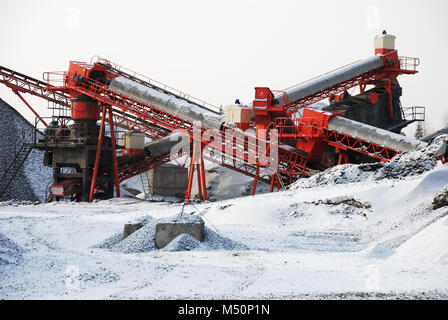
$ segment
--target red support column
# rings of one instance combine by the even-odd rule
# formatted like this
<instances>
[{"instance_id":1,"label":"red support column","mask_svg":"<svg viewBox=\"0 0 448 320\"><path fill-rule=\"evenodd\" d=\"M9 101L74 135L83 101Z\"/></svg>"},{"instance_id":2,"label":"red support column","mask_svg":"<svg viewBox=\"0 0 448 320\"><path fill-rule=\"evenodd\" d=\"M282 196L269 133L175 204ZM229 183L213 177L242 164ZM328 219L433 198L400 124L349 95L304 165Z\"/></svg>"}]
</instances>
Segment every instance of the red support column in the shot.
<instances>
[{"instance_id":1,"label":"red support column","mask_svg":"<svg viewBox=\"0 0 448 320\"><path fill-rule=\"evenodd\" d=\"M116 190L116 196L120 198L120 185L118 177L118 166L117 159L116 146L116 142L114 130L113 116L112 112L112 108L113 107L109 106L109 122L111 134L112 149L113 155L114 175L115 186Z\"/></svg>"},{"instance_id":2,"label":"red support column","mask_svg":"<svg viewBox=\"0 0 448 320\"><path fill-rule=\"evenodd\" d=\"M276 174L273 174L271 178L270 189L271 194L273 192L275 180Z\"/></svg>"},{"instance_id":3,"label":"red support column","mask_svg":"<svg viewBox=\"0 0 448 320\"><path fill-rule=\"evenodd\" d=\"M202 179L201 178L201 173L200 164L196 164L195 167L196 167L197 175L197 179L198 189L199 199L202 200L203 200L202 186L201 183Z\"/></svg>"},{"instance_id":4,"label":"red support column","mask_svg":"<svg viewBox=\"0 0 448 320\"><path fill-rule=\"evenodd\" d=\"M203 196L203 200L207 200L206 180L205 177L205 169L203 157L203 150L201 146L201 170L202 186L203 190L202 191Z\"/></svg>"},{"instance_id":5,"label":"red support column","mask_svg":"<svg viewBox=\"0 0 448 320\"><path fill-rule=\"evenodd\" d=\"M366 86L366 84L360 84L360 93L364 93Z\"/></svg>"},{"instance_id":6,"label":"red support column","mask_svg":"<svg viewBox=\"0 0 448 320\"><path fill-rule=\"evenodd\" d=\"M205 177L205 169L202 152L202 148L200 143L193 141L193 153L192 151L190 166L189 171L189 175L187 188L185 196L185 202L189 202L191 197L191 193L193 182L194 175L194 171L197 170L197 175L198 191L199 199L203 200L207 200L206 184ZM197 155L198 148L200 151L200 163L195 164Z\"/></svg>"},{"instance_id":7,"label":"red support column","mask_svg":"<svg viewBox=\"0 0 448 320\"><path fill-rule=\"evenodd\" d=\"M103 134L104 130L105 119L106 111L106 105L104 104L103 106L101 122L99 134L97 147L95 161L94 168L91 185L89 197L89 201L90 203L93 199L95 188L98 171L99 162L101 151Z\"/></svg>"},{"instance_id":8,"label":"red support column","mask_svg":"<svg viewBox=\"0 0 448 320\"><path fill-rule=\"evenodd\" d=\"M254 182L252 190L252 195L255 195L256 191L257 183L259 175L259 168L260 168L257 164L256 175L254 179Z\"/></svg>"},{"instance_id":9,"label":"red support column","mask_svg":"<svg viewBox=\"0 0 448 320\"><path fill-rule=\"evenodd\" d=\"M193 180L194 174L193 176L194 170L194 149L190 158L190 164L188 182L187 189L185 195L185 202L190 202L191 195L191 191ZM194 142L193 144L193 149L194 147Z\"/></svg>"}]
</instances>

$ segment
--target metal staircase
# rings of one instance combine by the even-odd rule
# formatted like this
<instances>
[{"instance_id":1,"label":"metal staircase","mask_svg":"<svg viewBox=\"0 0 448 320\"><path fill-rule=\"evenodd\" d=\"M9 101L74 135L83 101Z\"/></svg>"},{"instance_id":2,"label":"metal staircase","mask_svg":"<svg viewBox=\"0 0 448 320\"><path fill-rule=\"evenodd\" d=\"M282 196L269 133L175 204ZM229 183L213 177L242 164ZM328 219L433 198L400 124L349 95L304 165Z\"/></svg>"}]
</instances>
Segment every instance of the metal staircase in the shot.
<instances>
[{"instance_id":1,"label":"metal staircase","mask_svg":"<svg viewBox=\"0 0 448 320\"><path fill-rule=\"evenodd\" d=\"M0 199L2 198L7 189L14 179L18 172L21 168L28 157L33 147L25 143L23 143L14 157L11 163L7 167L5 172L0 179Z\"/></svg>"}]
</instances>

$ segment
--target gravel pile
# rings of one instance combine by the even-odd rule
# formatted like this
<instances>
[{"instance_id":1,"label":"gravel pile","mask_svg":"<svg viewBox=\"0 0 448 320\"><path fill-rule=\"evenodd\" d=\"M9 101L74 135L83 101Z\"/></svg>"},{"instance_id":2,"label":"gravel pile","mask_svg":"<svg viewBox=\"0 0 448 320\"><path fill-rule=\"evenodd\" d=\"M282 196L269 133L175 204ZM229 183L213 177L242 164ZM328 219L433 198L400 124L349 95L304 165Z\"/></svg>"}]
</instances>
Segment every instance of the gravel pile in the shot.
<instances>
[{"instance_id":1,"label":"gravel pile","mask_svg":"<svg viewBox=\"0 0 448 320\"><path fill-rule=\"evenodd\" d=\"M156 225L159 223L171 223L174 221L185 223L196 223L204 221L199 216L193 215L183 215L160 219L155 219L149 216L146 217L142 220L131 222L134 223L140 223L144 226L124 239L122 232L117 233L106 239L94 247L122 253L137 253L148 252L157 250L161 251L176 252L180 251L199 250L205 251L212 250L245 250L249 248L221 235L210 229L205 226L205 237L203 243L188 234L182 234L177 237L166 246L160 250L156 248L154 240L155 238Z\"/></svg>"},{"instance_id":2,"label":"gravel pile","mask_svg":"<svg viewBox=\"0 0 448 320\"><path fill-rule=\"evenodd\" d=\"M0 201L14 200L23 201L45 201L47 187L52 177L52 172L50 168L43 166L43 152L38 150L32 150L25 163L19 171L5 193L0 199ZM24 141L32 142L31 128L34 127L21 115L13 108L0 98L0 176L3 176L7 167L12 161L16 153Z\"/></svg>"},{"instance_id":3,"label":"gravel pile","mask_svg":"<svg viewBox=\"0 0 448 320\"><path fill-rule=\"evenodd\" d=\"M19 264L22 259L23 249L4 235L4 234L0 233L0 265L9 264Z\"/></svg>"},{"instance_id":4,"label":"gravel pile","mask_svg":"<svg viewBox=\"0 0 448 320\"><path fill-rule=\"evenodd\" d=\"M443 135L434 139L432 143L426 147L415 151L399 154L390 161L385 163L381 163L349 164L332 167L307 179L301 179L289 187L292 190L303 188L312 188L327 185L341 184L365 181L376 181L386 179L404 179L408 177L416 176L431 170L440 162L434 155L440 148L443 143L448 137L448 135Z\"/></svg>"}]
</instances>

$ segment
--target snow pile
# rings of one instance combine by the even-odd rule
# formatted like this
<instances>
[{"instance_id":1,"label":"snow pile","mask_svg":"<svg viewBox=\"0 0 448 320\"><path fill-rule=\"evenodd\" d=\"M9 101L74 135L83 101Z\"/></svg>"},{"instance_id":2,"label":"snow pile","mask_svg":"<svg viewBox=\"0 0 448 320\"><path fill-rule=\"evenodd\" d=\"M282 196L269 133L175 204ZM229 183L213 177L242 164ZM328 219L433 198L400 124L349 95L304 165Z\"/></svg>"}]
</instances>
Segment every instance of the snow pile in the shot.
<instances>
[{"instance_id":1,"label":"snow pile","mask_svg":"<svg viewBox=\"0 0 448 320\"><path fill-rule=\"evenodd\" d=\"M407 241L397 248L396 253L393 257L394 259L398 259L423 263L437 263L448 264L448 216L445 216L422 230Z\"/></svg>"},{"instance_id":2,"label":"snow pile","mask_svg":"<svg viewBox=\"0 0 448 320\"><path fill-rule=\"evenodd\" d=\"M111 251L125 253L140 253L158 250L155 244L156 225L160 223L171 223L175 221L179 223L193 223L204 222L199 216L193 215L183 215L166 218L156 219L148 216L139 221L131 223L141 223L142 227L124 239L122 232L117 233L95 246L96 248L107 249ZM182 234L177 237L166 246L159 250L164 251L172 252L190 250L244 250L248 247L220 235L209 228L205 227L205 237L203 243L197 240L188 234Z\"/></svg>"},{"instance_id":3,"label":"snow pile","mask_svg":"<svg viewBox=\"0 0 448 320\"><path fill-rule=\"evenodd\" d=\"M1 233L0 234L0 265L5 264L18 264L22 259L23 249L20 247L14 242Z\"/></svg>"},{"instance_id":4,"label":"snow pile","mask_svg":"<svg viewBox=\"0 0 448 320\"><path fill-rule=\"evenodd\" d=\"M436 195L433 200L432 205L434 210L447 206L448 206L448 185L446 186L445 186L443 190Z\"/></svg>"},{"instance_id":5,"label":"snow pile","mask_svg":"<svg viewBox=\"0 0 448 320\"><path fill-rule=\"evenodd\" d=\"M430 145L415 151L398 154L391 161L384 163L368 163L356 165L354 164L348 164L332 167L307 179L301 179L289 187L294 190L301 188L312 188L325 185L342 184L357 182L376 181L386 179L403 179L407 177L416 176L433 169L440 161L434 156L448 136L448 135L436 137Z\"/></svg>"},{"instance_id":6,"label":"snow pile","mask_svg":"<svg viewBox=\"0 0 448 320\"><path fill-rule=\"evenodd\" d=\"M402 188L392 185L385 187L378 186L378 191L370 191L368 196L374 203L375 212L370 218L370 222L363 231L363 237L366 242L373 242L379 246L392 249L396 249L418 233L445 216L448 212L446 208L442 208L437 210L433 210L432 202L435 194L439 193L447 183L448 179L448 166L440 166L435 169L427 173L419 180L413 180L403 181ZM385 194L389 196L382 196Z\"/></svg>"},{"instance_id":7,"label":"snow pile","mask_svg":"<svg viewBox=\"0 0 448 320\"><path fill-rule=\"evenodd\" d=\"M52 177L51 169L43 166L43 152L38 150L32 150L23 166L19 171L5 193L0 199L0 201L10 200L45 201L47 187ZM0 159L2 166L0 169L0 176L3 176L7 167L12 161L23 142L32 142L32 125L12 107L0 99Z\"/></svg>"}]
</instances>

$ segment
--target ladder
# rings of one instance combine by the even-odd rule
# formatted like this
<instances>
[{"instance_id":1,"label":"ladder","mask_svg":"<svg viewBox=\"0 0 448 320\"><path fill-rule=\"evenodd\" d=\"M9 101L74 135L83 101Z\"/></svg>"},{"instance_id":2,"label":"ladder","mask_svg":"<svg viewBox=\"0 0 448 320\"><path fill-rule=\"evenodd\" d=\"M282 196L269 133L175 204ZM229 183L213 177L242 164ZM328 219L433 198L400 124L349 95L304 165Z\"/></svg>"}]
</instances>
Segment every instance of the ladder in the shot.
<instances>
[{"instance_id":1,"label":"ladder","mask_svg":"<svg viewBox=\"0 0 448 320\"><path fill-rule=\"evenodd\" d=\"M145 194L145 200L149 200L149 182L148 171L145 171L141 173L140 176L141 181L144 194Z\"/></svg>"},{"instance_id":2,"label":"ladder","mask_svg":"<svg viewBox=\"0 0 448 320\"><path fill-rule=\"evenodd\" d=\"M14 157L11 163L7 167L5 172L0 179L0 198L3 196L7 189L14 179L16 175L21 168L28 157L32 149L33 148L25 143L23 143Z\"/></svg>"}]
</instances>

